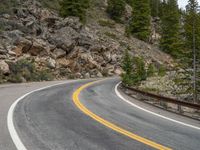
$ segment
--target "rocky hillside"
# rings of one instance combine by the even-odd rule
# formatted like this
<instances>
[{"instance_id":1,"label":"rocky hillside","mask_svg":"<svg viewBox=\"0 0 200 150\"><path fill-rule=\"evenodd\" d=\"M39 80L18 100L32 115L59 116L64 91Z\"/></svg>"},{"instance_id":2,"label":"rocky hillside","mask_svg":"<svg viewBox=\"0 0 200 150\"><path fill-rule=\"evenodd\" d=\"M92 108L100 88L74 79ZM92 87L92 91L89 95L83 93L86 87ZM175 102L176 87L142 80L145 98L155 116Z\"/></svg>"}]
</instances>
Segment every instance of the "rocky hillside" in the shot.
<instances>
[{"instance_id":1,"label":"rocky hillside","mask_svg":"<svg viewBox=\"0 0 200 150\"><path fill-rule=\"evenodd\" d=\"M19 82L31 81L31 74L37 74L37 78L33 76L34 80L43 80L50 79L49 76L56 79L67 78L93 78L98 77L118 75L122 72L120 64L124 50L128 48L133 55L143 57L146 63L153 63L157 65L164 65L169 68L173 66L173 61L170 56L162 52L156 47L131 37L125 37L125 24L117 24L108 17L105 11L107 5L106 0L98 1L93 1L87 15L87 21L84 25L76 17L61 18L56 11L43 6L41 3L34 0L27 0L12 8L10 13L1 12L0 19L0 78L1 82L12 81ZM125 20L130 16L131 11L129 6L127 5L126 9ZM47 76L46 79L42 77ZM12 78L16 78L13 81Z\"/></svg>"}]
</instances>

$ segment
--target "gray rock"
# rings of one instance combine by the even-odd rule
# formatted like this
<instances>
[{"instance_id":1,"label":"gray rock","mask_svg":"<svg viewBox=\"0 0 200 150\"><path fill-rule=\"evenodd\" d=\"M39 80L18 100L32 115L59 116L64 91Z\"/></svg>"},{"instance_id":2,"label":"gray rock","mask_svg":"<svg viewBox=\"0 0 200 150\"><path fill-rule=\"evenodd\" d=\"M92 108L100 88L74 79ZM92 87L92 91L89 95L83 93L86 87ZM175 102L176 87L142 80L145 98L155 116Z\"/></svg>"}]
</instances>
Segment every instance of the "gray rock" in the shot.
<instances>
[{"instance_id":1,"label":"gray rock","mask_svg":"<svg viewBox=\"0 0 200 150\"><path fill-rule=\"evenodd\" d=\"M47 60L47 66L51 69L55 69L56 67L56 61L54 59L50 58Z\"/></svg>"},{"instance_id":2,"label":"gray rock","mask_svg":"<svg viewBox=\"0 0 200 150\"><path fill-rule=\"evenodd\" d=\"M24 33L20 32L22 31L16 30L12 30L14 31L9 31L8 33L8 37L11 38L13 39L11 40L15 40L19 39L19 38L24 36Z\"/></svg>"},{"instance_id":3,"label":"gray rock","mask_svg":"<svg viewBox=\"0 0 200 150\"><path fill-rule=\"evenodd\" d=\"M56 49L53 51L53 55L54 54L56 59L61 58L66 56L66 51L65 51L62 49Z\"/></svg>"},{"instance_id":4,"label":"gray rock","mask_svg":"<svg viewBox=\"0 0 200 150\"><path fill-rule=\"evenodd\" d=\"M57 21L59 21L59 18L57 17L48 17L44 19L44 22L46 22L46 25L49 27L54 27Z\"/></svg>"},{"instance_id":5,"label":"gray rock","mask_svg":"<svg viewBox=\"0 0 200 150\"><path fill-rule=\"evenodd\" d=\"M14 43L18 48L19 46L19 51L22 51L19 53L27 53L30 49L31 48L33 43L31 43L33 42L29 40L24 38L18 38Z\"/></svg>"},{"instance_id":6,"label":"gray rock","mask_svg":"<svg viewBox=\"0 0 200 150\"><path fill-rule=\"evenodd\" d=\"M4 14L1 16L5 19L9 19L10 17L10 15L8 14Z\"/></svg>"},{"instance_id":7,"label":"gray rock","mask_svg":"<svg viewBox=\"0 0 200 150\"><path fill-rule=\"evenodd\" d=\"M84 76L84 78L88 79L89 77L90 79L90 74L88 73L87 72Z\"/></svg>"},{"instance_id":8,"label":"gray rock","mask_svg":"<svg viewBox=\"0 0 200 150\"><path fill-rule=\"evenodd\" d=\"M75 30L70 27L67 27L63 28L57 31L56 32L54 35L48 38L50 43L54 45L56 45L57 48L60 48L64 50L68 53L71 52L76 44L76 40L78 39L79 35Z\"/></svg>"},{"instance_id":9,"label":"gray rock","mask_svg":"<svg viewBox=\"0 0 200 150\"><path fill-rule=\"evenodd\" d=\"M25 8L16 8L15 7L14 12L18 18L24 18L28 16L29 14L28 10Z\"/></svg>"},{"instance_id":10,"label":"gray rock","mask_svg":"<svg viewBox=\"0 0 200 150\"><path fill-rule=\"evenodd\" d=\"M121 68L116 68L118 69L114 69L116 70L114 71L116 75L121 75L123 71Z\"/></svg>"},{"instance_id":11,"label":"gray rock","mask_svg":"<svg viewBox=\"0 0 200 150\"><path fill-rule=\"evenodd\" d=\"M113 75L114 73L115 68L114 67L113 65L107 65L106 70L107 70L109 75Z\"/></svg>"},{"instance_id":12,"label":"gray rock","mask_svg":"<svg viewBox=\"0 0 200 150\"><path fill-rule=\"evenodd\" d=\"M0 54L2 55L6 55L7 54L7 50L2 48L2 50L0 47Z\"/></svg>"},{"instance_id":13,"label":"gray rock","mask_svg":"<svg viewBox=\"0 0 200 150\"><path fill-rule=\"evenodd\" d=\"M80 78L80 79L84 77L80 74L82 73L76 73L75 76L76 78Z\"/></svg>"},{"instance_id":14,"label":"gray rock","mask_svg":"<svg viewBox=\"0 0 200 150\"><path fill-rule=\"evenodd\" d=\"M9 58L5 55L0 55L0 59L3 59L1 60L5 59Z\"/></svg>"},{"instance_id":15,"label":"gray rock","mask_svg":"<svg viewBox=\"0 0 200 150\"><path fill-rule=\"evenodd\" d=\"M3 26L5 31L19 30L25 33L27 33L29 31L27 27L26 27L20 22L15 21L17 20L9 20L1 18L0 19L0 25L2 25Z\"/></svg>"},{"instance_id":16,"label":"gray rock","mask_svg":"<svg viewBox=\"0 0 200 150\"><path fill-rule=\"evenodd\" d=\"M78 46L82 46L86 48L87 49L89 49L92 45L92 40L88 38L84 37L82 37L78 39L78 44L77 42Z\"/></svg>"},{"instance_id":17,"label":"gray rock","mask_svg":"<svg viewBox=\"0 0 200 150\"><path fill-rule=\"evenodd\" d=\"M47 44L46 46L47 42L46 44L43 40L37 39L38 40L34 40L33 44L29 50L28 52L33 56L39 56L37 55L43 56L48 55L48 50L46 48Z\"/></svg>"},{"instance_id":18,"label":"gray rock","mask_svg":"<svg viewBox=\"0 0 200 150\"><path fill-rule=\"evenodd\" d=\"M15 58L16 54L16 53L10 50L9 52L8 50L8 54L11 56L14 56Z\"/></svg>"},{"instance_id":19,"label":"gray rock","mask_svg":"<svg viewBox=\"0 0 200 150\"><path fill-rule=\"evenodd\" d=\"M98 72L97 75L97 77L102 78L103 76L101 72Z\"/></svg>"},{"instance_id":20,"label":"gray rock","mask_svg":"<svg viewBox=\"0 0 200 150\"><path fill-rule=\"evenodd\" d=\"M116 63L118 59L118 58L117 54L114 54L111 56L112 62Z\"/></svg>"},{"instance_id":21,"label":"gray rock","mask_svg":"<svg viewBox=\"0 0 200 150\"><path fill-rule=\"evenodd\" d=\"M4 60L0 60L0 70L1 70L3 74L9 74L10 72L9 66Z\"/></svg>"},{"instance_id":22,"label":"gray rock","mask_svg":"<svg viewBox=\"0 0 200 150\"><path fill-rule=\"evenodd\" d=\"M68 17L66 18L62 21L57 23L56 27L59 29L63 28L64 27L70 27L77 31L81 31L79 30L81 29L83 25L80 23L79 18L75 17Z\"/></svg>"}]
</instances>

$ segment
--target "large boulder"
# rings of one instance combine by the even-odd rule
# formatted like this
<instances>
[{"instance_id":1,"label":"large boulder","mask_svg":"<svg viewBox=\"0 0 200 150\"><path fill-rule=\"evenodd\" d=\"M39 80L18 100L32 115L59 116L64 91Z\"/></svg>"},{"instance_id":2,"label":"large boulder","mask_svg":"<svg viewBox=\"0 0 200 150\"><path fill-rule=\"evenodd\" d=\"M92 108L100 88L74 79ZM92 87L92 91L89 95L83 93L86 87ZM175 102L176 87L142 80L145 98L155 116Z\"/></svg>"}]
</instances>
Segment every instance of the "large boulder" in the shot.
<instances>
[{"instance_id":1,"label":"large boulder","mask_svg":"<svg viewBox=\"0 0 200 150\"><path fill-rule=\"evenodd\" d=\"M4 60L0 60L0 71L4 74L9 74L10 72L9 66Z\"/></svg>"},{"instance_id":2,"label":"large boulder","mask_svg":"<svg viewBox=\"0 0 200 150\"><path fill-rule=\"evenodd\" d=\"M13 48L13 51L18 55L16 56L20 56L24 53L27 53L31 48L33 44L32 41L29 40L24 38L19 38L13 43L17 46Z\"/></svg>"},{"instance_id":3,"label":"large boulder","mask_svg":"<svg viewBox=\"0 0 200 150\"><path fill-rule=\"evenodd\" d=\"M40 39L37 39L33 41L33 45L32 46L28 52L33 56L39 56L37 55L44 56L48 55L48 51L49 51L47 48L47 43L44 41Z\"/></svg>"},{"instance_id":4,"label":"large boulder","mask_svg":"<svg viewBox=\"0 0 200 150\"><path fill-rule=\"evenodd\" d=\"M50 50L48 46L49 44L44 41L45 40L39 39L31 39L31 40L24 38L20 38L16 40L15 43L16 46L11 50L16 53L17 56L21 56L24 53L28 53L32 55L33 56L44 56L48 55L48 53Z\"/></svg>"},{"instance_id":5,"label":"large boulder","mask_svg":"<svg viewBox=\"0 0 200 150\"><path fill-rule=\"evenodd\" d=\"M79 35L73 28L69 27L66 27L62 28L60 30L56 31L54 35L50 36L48 39L51 44L56 45L56 47L64 50L68 53L70 53L72 51L76 44L76 41L79 37Z\"/></svg>"}]
</instances>

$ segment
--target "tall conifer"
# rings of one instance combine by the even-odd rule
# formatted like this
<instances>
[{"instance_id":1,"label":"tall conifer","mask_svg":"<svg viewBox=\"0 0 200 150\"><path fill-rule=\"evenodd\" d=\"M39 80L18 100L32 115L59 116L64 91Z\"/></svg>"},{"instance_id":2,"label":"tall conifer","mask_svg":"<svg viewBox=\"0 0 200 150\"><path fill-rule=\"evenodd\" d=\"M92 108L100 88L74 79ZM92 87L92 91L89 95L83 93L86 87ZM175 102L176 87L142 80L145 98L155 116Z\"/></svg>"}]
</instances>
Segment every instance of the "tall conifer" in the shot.
<instances>
[{"instance_id":1,"label":"tall conifer","mask_svg":"<svg viewBox=\"0 0 200 150\"><path fill-rule=\"evenodd\" d=\"M180 31L180 15L178 7L177 0L169 0L163 2L163 10L164 14L161 18L162 22L161 23L162 33L162 37L160 42L160 46L163 51L168 53L175 57L179 57L179 55L181 52L181 48Z\"/></svg>"},{"instance_id":2,"label":"tall conifer","mask_svg":"<svg viewBox=\"0 0 200 150\"><path fill-rule=\"evenodd\" d=\"M141 40L148 41L148 39L150 35L150 1L148 0L133 0L132 3L133 10L132 19L129 26L129 31L132 35Z\"/></svg>"}]
</instances>

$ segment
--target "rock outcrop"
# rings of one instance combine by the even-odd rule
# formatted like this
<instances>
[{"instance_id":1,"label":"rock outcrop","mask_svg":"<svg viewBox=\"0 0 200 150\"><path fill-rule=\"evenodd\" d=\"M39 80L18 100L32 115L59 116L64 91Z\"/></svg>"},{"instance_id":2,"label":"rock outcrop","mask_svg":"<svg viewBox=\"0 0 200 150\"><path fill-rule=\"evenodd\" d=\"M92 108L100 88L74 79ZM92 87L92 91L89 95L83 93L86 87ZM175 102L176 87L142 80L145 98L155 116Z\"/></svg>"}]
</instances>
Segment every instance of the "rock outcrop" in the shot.
<instances>
[{"instance_id":1,"label":"rock outcrop","mask_svg":"<svg viewBox=\"0 0 200 150\"><path fill-rule=\"evenodd\" d=\"M121 62L124 49L130 49L133 55L142 56L147 62L154 62L159 64L163 64L169 67L173 64L173 60L168 55L161 52L156 48L146 43L133 38L128 38L124 36L125 26L120 24L115 24L113 27L101 26L96 18L91 23L90 20L84 25L75 17L62 18L54 11L42 7L40 3L34 0L27 0L22 3L20 8L13 8L13 15L6 14L0 15L0 25L4 27L0 34L0 70L5 74L9 74L9 67L6 63L6 61L15 63L17 60L30 58L33 59L37 69L49 68L57 78L64 75L67 77L84 78L109 76L118 75L122 73L120 62ZM127 6L127 15L130 15L131 9ZM109 21L106 15L104 19Z\"/></svg>"}]
</instances>

